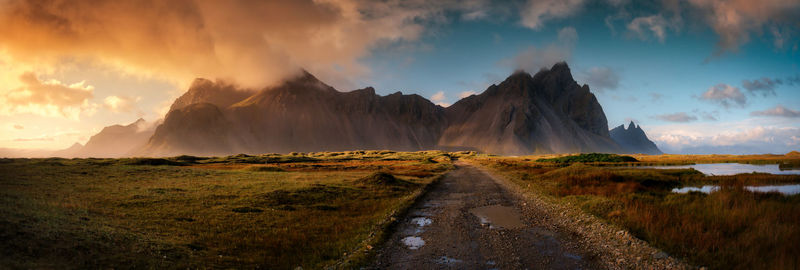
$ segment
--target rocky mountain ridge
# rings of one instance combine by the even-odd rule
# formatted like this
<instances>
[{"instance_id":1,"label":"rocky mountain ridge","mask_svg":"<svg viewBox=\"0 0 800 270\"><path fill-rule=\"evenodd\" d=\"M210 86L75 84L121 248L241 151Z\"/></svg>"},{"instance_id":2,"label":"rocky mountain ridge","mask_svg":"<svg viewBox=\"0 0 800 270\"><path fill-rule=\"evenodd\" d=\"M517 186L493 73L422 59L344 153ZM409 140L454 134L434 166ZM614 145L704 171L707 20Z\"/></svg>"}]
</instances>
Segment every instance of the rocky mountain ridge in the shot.
<instances>
[{"instance_id":1,"label":"rocky mountain ridge","mask_svg":"<svg viewBox=\"0 0 800 270\"><path fill-rule=\"evenodd\" d=\"M174 102L164 120L140 147L130 150L129 155L143 156L204 155L225 155L241 153L336 151L360 149L382 149L409 151L436 149L451 150L475 150L494 154L511 155L584 152L630 152L610 136L604 111L587 85L575 83L567 63L559 63L548 69L543 69L533 75L519 70L499 84L488 87L483 93L464 98L445 109L416 94L406 95L399 92L384 96L377 95L372 87L341 93L305 71L280 85L256 91L238 88L229 84L201 79L195 80L187 92Z\"/></svg>"}]
</instances>

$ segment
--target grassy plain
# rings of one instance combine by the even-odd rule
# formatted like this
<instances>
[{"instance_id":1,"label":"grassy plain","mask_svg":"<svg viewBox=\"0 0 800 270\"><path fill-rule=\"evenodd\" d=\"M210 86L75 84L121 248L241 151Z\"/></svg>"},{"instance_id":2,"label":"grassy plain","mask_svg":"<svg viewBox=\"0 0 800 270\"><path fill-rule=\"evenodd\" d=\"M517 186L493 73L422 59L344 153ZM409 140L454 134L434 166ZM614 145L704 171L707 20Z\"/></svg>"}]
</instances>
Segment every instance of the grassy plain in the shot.
<instances>
[{"instance_id":1,"label":"grassy plain","mask_svg":"<svg viewBox=\"0 0 800 270\"><path fill-rule=\"evenodd\" d=\"M791 153L786 155L741 156L686 156L670 155L654 156L634 155L638 161L619 164L592 161L563 163L553 162L536 162L541 158L557 158L565 156L477 157L475 161L505 176L528 192L543 196L558 203L569 203L608 222L627 229L636 236L692 264L718 269L800 269L800 215L800 195L785 196L777 193L756 193L746 190L743 186L776 183L800 183L800 175L741 174L731 176L706 176L693 169L641 169L619 166L639 163L652 164L682 164L720 162L790 164L800 162L800 155ZM671 188L701 184L718 184L722 190L709 194L694 192L683 194L672 193ZM583 157L566 160L586 159Z\"/></svg>"},{"instance_id":2,"label":"grassy plain","mask_svg":"<svg viewBox=\"0 0 800 270\"><path fill-rule=\"evenodd\" d=\"M0 264L1 268L250 268L285 269L356 265L367 258L366 251L383 238L387 227L427 186L453 167L449 153L435 151L406 153L387 151L352 151L331 153L300 153L251 156L245 155L206 158L185 156L163 159L0 159Z\"/></svg>"}]
</instances>

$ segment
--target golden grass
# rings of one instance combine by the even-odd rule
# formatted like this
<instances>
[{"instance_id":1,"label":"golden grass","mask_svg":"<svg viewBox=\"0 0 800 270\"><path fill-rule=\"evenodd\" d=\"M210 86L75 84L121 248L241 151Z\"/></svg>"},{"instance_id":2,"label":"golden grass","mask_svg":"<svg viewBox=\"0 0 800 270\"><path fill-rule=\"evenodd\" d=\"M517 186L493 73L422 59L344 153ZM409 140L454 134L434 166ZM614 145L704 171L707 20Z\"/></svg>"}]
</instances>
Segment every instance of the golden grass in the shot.
<instances>
[{"instance_id":1,"label":"golden grass","mask_svg":"<svg viewBox=\"0 0 800 270\"><path fill-rule=\"evenodd\" d=\"M353 159L358 153L347 153L348 158L335 160L318 158L308 154L201 158L187 157L173 158L168 161L123 159L18 159L0 163L0 250L0 266L12 268L254 268L285 269L300 266L313 269L333 265L345 257L356 263L367 258L363 250L381 240L388 221L410 204L425 186L453 167L446 155L437 152L397 153L373 153L362 161ZM372 174L378 168L402 180L402 185L367 185L358 180ZM174 162L189 166L147 165ZM439 158L440 162L427 162L431 158ZM359 256L351 256L354 251L360 251Z\"/></svg>"},{"instance_id":2,"label":"golden grass","mask_svg":"<svg viewBox=\"0 0 800 270\"><path fill-rule=\"evenodd\" d=\"M664 170L598 166L579 164L563 167L534 162L530 157L478 157L476 161L507 177L527 191L547 196L561 202L568 202L600 218L628 229L635 235L672 254L687 259L690 263L715 269L800 269L800 199L800 195L786 196L774 193L767 194L750 192L742 187L749 185L780 183L800 183L800 175L742 174L730 176L705 176L692 169L676 169ZM800 156L790 155L775 157L768 155L751 156L699 157L695 156L635 156L646 162L718 162L734 160L745 163L778 162L797 162ZM697 193L681 194L670 193L671 189L679 185L716 184L721 185L721 191L708 194Z\"/></svg>"}]
</instances>

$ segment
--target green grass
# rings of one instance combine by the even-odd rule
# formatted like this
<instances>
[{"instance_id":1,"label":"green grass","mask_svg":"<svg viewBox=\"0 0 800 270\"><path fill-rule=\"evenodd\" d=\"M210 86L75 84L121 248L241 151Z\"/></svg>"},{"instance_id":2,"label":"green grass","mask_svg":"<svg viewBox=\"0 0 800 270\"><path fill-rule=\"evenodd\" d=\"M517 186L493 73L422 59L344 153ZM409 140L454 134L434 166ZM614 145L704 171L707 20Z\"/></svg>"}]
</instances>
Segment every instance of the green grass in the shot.
<instances>
[{"instance_id":1,"label":"green grass","mask_svg":"<svg viewBox=\"0 0 800 270\"><path fill-rule=\"evenodd\" d=\"M195 157L185 156L163 159L3 159L0 168L0 268L247 268L292 269L298 266L311 269L334 265L346 259L356 265L370 256L366 251L382 239L390 221L416 198L427 185L452 168L449 156L440 152L390 153L363 153L364 159L355 158L359 153L350 153L328 156L310 154L214 157ZM383 172L378 180L374 181L376 171Z\"/></svg>"},{"instance_id":2,"label":"green grass","mask_svg":"<svg viewBox=\"0 0 800 270\"><path fill-rule=\"evenodd\" d=\"M612 154L596 153L590 153L586 154L582 154L565 156L561 157L551 158L541 158L536 160L536 162L567 163L565 164L578 163L603 162L637 162L638 160L632 157L628 156Z\"/></svg>"},{"instance_id":3,"label":"green grass","mask_svg":"<svg viewBox=\"0 0 800 270\"><path fill-rule=\"evenodd\" d=\"M552 198L556 201L576 205L586 212L612 223L628 229L636 236L669 253L688 260L691 264L718 269L796 269L800 267L800 210L800 195L785 196L777 193L755 193L747 191L743 186L782 183L800 183L800 175L742 174L727 176L705 176L693 169L672 169L666 170L592 166L578 163L565 167L530 161L523 158L484 158L475 159L480 163L507 177L527 191ZM699 185L713 184L722 186L721 191L708 194L694 192L683 194L670 193L672 188L687 185ZM676 157L671 157L670 161L683 161ZM735 156L733 160L745 160Z\"/></svg>"}]
</instances>

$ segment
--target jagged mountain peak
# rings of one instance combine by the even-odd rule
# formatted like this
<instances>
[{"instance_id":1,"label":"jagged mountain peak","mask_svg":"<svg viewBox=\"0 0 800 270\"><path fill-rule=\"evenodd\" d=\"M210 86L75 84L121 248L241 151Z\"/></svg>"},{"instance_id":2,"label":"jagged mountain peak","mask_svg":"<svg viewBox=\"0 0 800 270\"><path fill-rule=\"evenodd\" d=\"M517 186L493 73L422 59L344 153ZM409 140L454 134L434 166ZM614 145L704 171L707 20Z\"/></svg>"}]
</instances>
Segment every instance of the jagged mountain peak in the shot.
<instances>
[{"instance_id":1,"label":"jagged mountain peak","mask_svg":"<svg viewBox=\"0 0 800 270\"><path fill-rule=\"evenodd\" d=\"M649 139L640 125L636 126L632 120L626 129L624 124L617 127L609 131L610 137L628 153L660 154L663 154L654 143Z\"/></svg>"}]
</instances>

